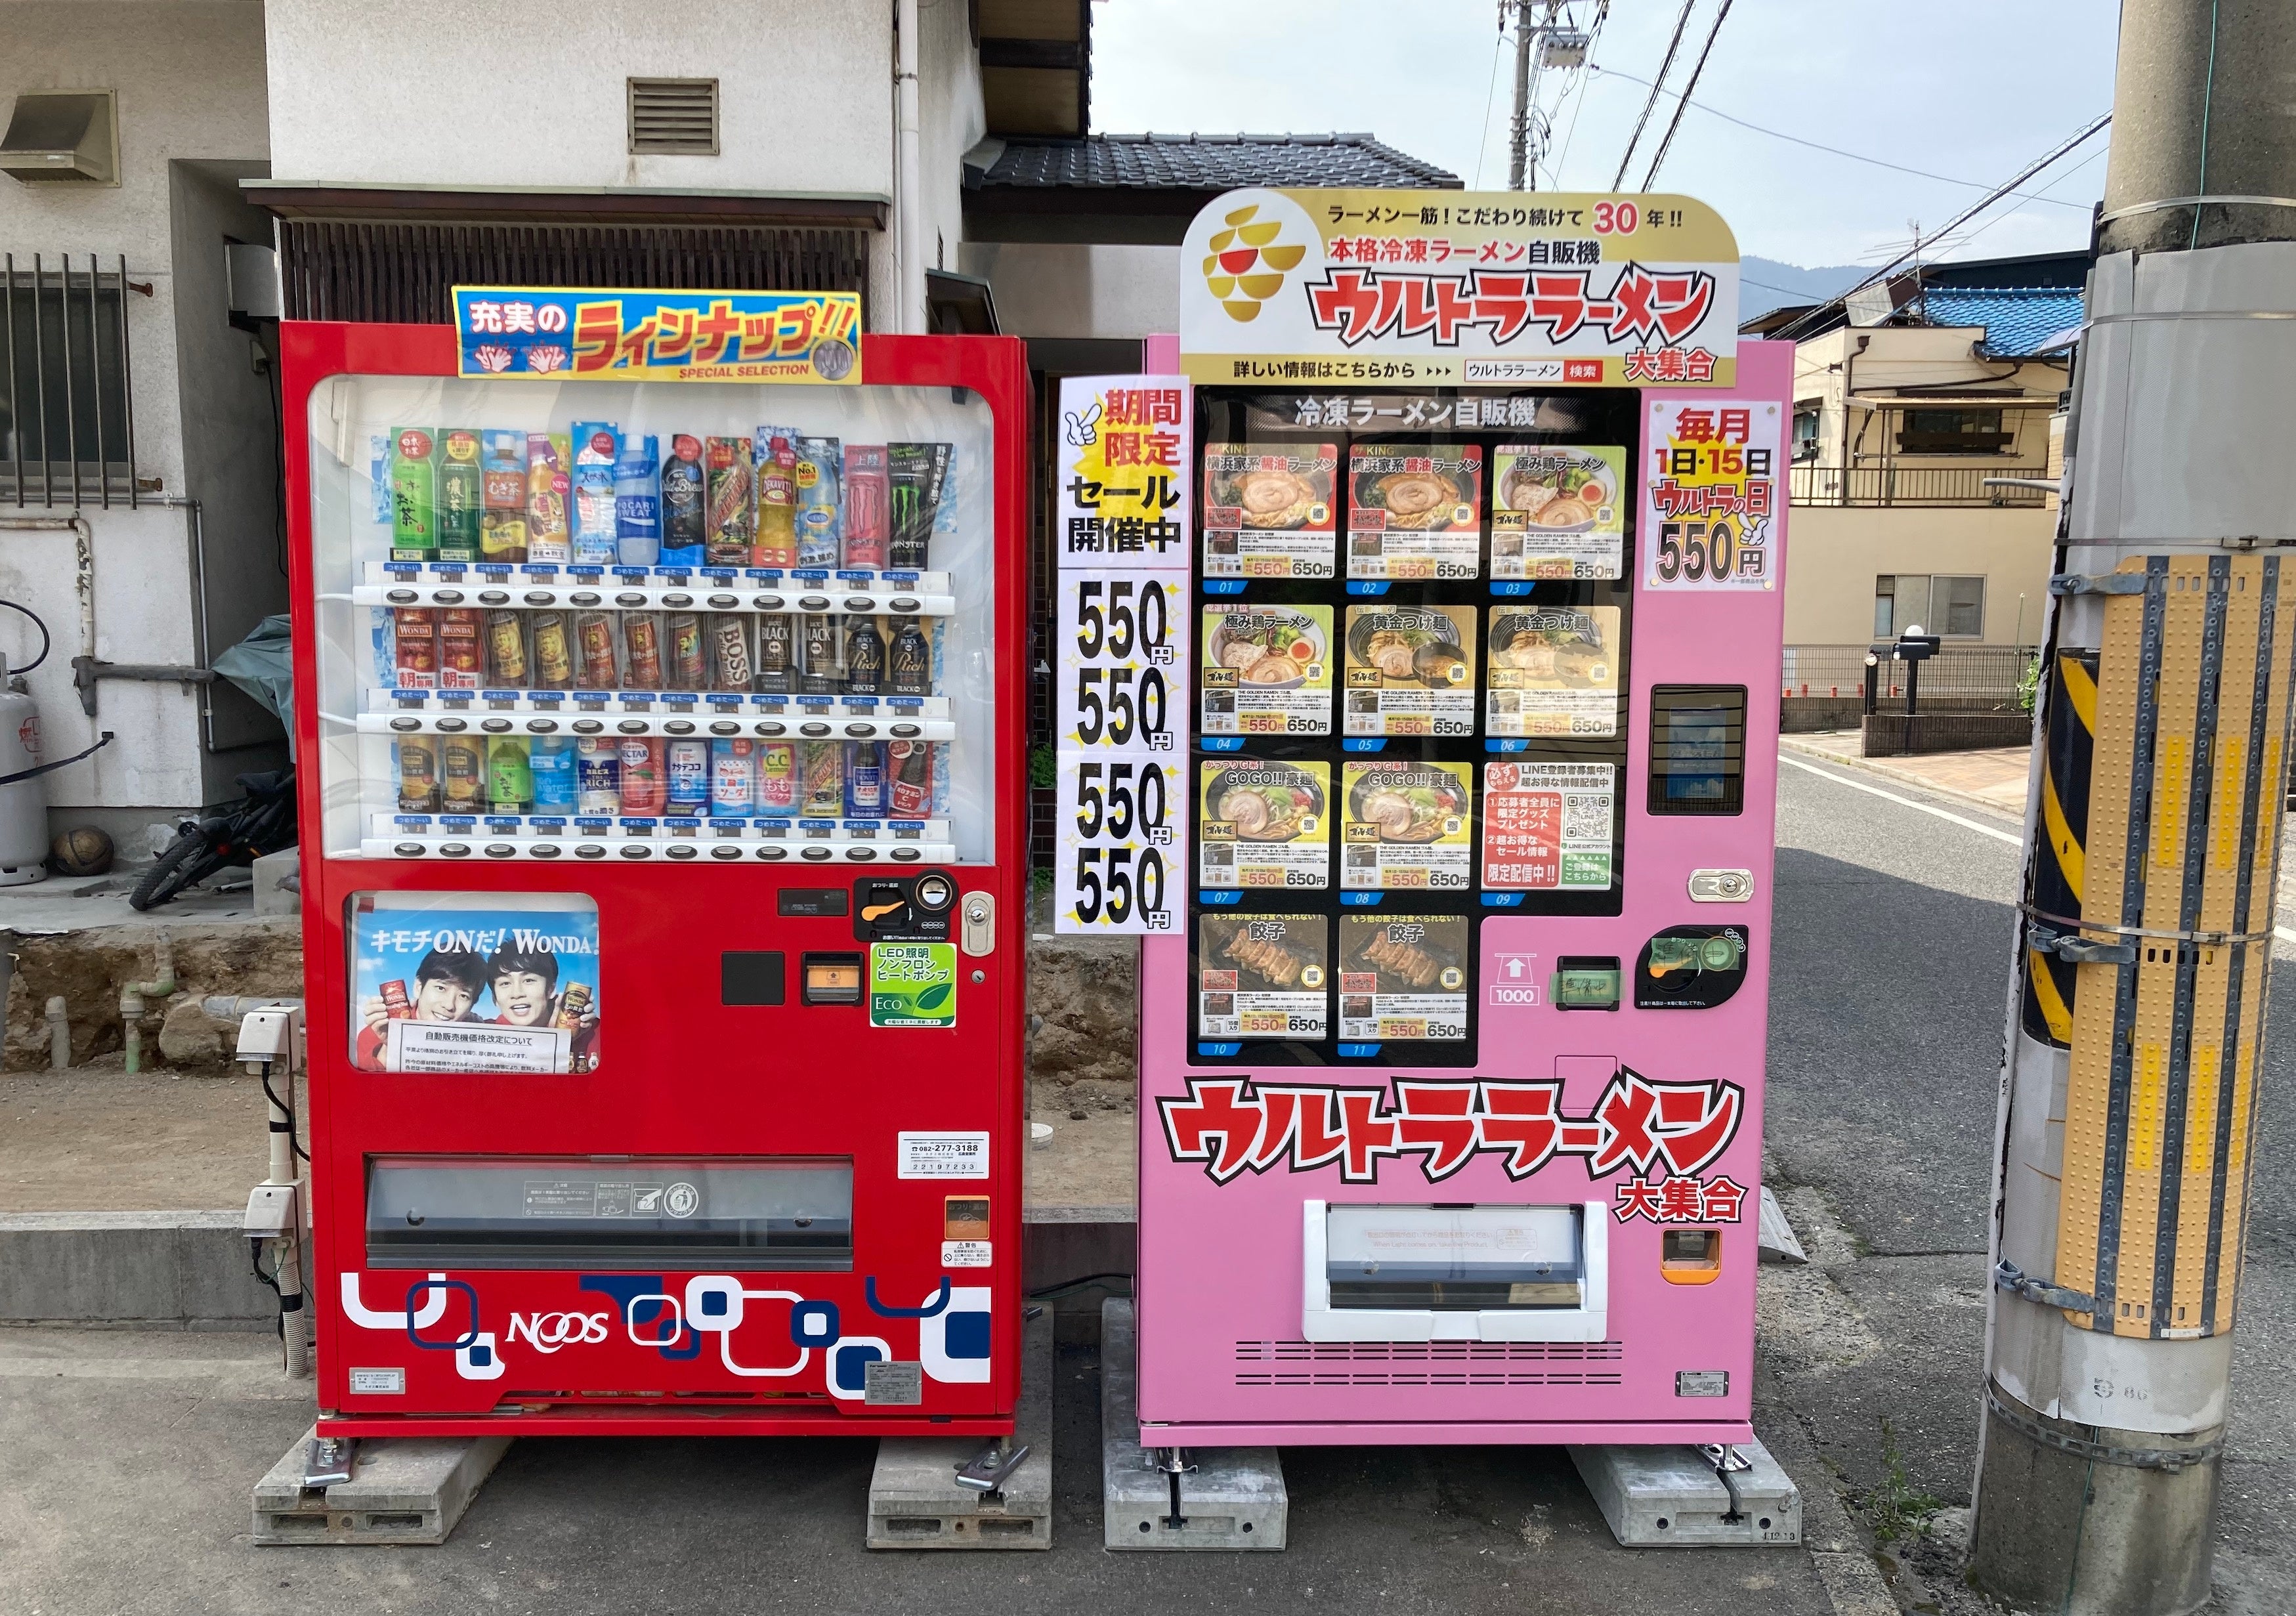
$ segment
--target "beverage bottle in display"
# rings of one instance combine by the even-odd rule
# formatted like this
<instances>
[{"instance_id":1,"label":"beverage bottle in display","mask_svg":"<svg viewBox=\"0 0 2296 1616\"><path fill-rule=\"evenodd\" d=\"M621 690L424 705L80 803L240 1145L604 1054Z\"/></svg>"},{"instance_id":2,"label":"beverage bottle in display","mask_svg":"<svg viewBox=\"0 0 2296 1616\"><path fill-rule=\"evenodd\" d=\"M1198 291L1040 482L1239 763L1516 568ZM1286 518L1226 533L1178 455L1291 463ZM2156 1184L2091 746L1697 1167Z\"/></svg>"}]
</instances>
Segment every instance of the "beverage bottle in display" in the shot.
<instances>
[{"instance_id":1,"label":"beverage bottle in display","mask_svg":"<svg viewBox=\"0 0 2296 1616\"><path fill-rule=\"evenodd\" d=\"M576 811L578 800L576 753L573 740L561 735L534 738L529 750L532 811L537 815L569 816Z\"/></svg>"},{"instance_id":2,"label":"beverage bottle in display","mask_svg":"<svg viewBox=\"0 0 2296 1616\"><path fill-rule=\"evenodd\" d=\"M704 493L703 447L701 439L681 434L670 438L670 454L661 466L661 542L666 560L675 560L687 565L701 565L705 561L706 516Z\"/></svg>"},{"instance_id":3,"label":"beverage bottle in display","mask_svg":"<svg viewBox=\"0 0 2296 1616\"><path fill-rule=\"evenodd\" d=\"M670 616L666 622L670 654L671 687L681 692L698 692L708 686L708 660L701 619L696 614L682 613Z\"/></svg>"},{"instance_id":4,"label":"beverage bottle in display","mask_svg":"<svg viewBox=\"0 0 2296 1616\"><path fill-rule=\"evenodd\" d=\"M710 742L709 812L716 817L745 817L756 812L758 775L758 742L746 738L718 738Z\"/></svg>"},{"instance_id":5,"label":"beverage bottle in display","mask_svg":"<svg viewBox=\"0 0 2296 1616\"><path fill-rule=\"evenodd\" d=\"M928 563L930 543L939 520L952 447L948 443L896 443L888 446L890 506L889 567L897 570L922 570Z\"/></svg>"},{"instance_id":6,"label":"beverage bottle in display","mask_svg":"<svg viewBox=\"0 0 2296 1616\"><path fill-rule=\"evenodd\" d=\"M439 688L446 690L476 690L482 682L484 660L480 641L480 611L469 608L441 609L439 618Z\"/></svg>"},{"instance_id":7,"label":"beverage bottle in display","mask_svg":"<svg viewBox=\"0 0 2296 1616\"><path fill-rule=\"evenodd\" d=\"M495 814L523 814L530 810L534 787L529 747L524 738L512 736L496 736L488 742L487 757L487 794L488 809Z\"/></svg>"},{"instance_id":8,"label":"beverage bottle in display","mask_svg":"<svg viewBox=\"0 0 2296 1616\"><path fill-rule=\"evenodd\" d=\"M528 560L526 434L521 431L488 430L483 435L481 463L484 503L481 521L481 561L515 565Z\"/></svg>"},{"instance_id":9,"label":"beverage bottle in display","mask_svg":"<svg viewBox=\"0 0 2296 1616\"><path fill-rule=\"evenodd\" d=\"M667 810L672 815L701 816L707 809L710 789L709 742L697 739L669 740L667 748Z\"/></svg>"},{"instance_id":10,"label":"beverage bottle in display","mask_svg":"<svg viewBox=\"0 0 2296 1616\"><path fill-rule=\"evenodd\" d=\"M887 646L873 615L857 615L850 618L845 649L845 689L849 695L878 695L883 693L887 669Z\"/></svg>"},{"instance_id":11,"label":"beverage bottle in display","mask_svg":"<svg viewBox=\"0 0 2296 1616\"><path fill-rule=\"evenodd\" d=\"M620 813L621 743L619 739L602 737L583 737L577 743L577 812L585 816L614 816Z\"/></svg>"},{"instance_id":12,"label":"beverage bottle in display","mask_svg":"<svg viewBox=\"0 0 2296 1616\"><path fill-rule=\"evenodd\" d=\"M931 646L917 618L908 617L896 619L895 632L888 660L888 681L892 695L923 696L930 693L932 676Z\"/></svg>"},{"instance_id":13,"label":"beverage bottle in display","mask_svg":"<svg viewBox=\"0 0 2296 1616\"><path fill-rule=\"evenodd\" d=\"M853 445L843 449L842 564L848 568L882 569L886 564L889 528L889 492L886 445Z\"/></svg>"},{"instance_id":14,"label":"beverage bottle in display","mask_svg":"<svg viewBox=\"0 0 2296 1616\"><path fill-rule=\"evenodd\" d=\"M796 439L795 482L798 504L796 517L799 565L833 569L840 566L840 486L842 468L838 439L808 437Z\"/></svg>"},{"instance_id":15,"label":"beverage bottle in display","mask_svg":"<svg viewBox=\"0 0 2296 1616\"><path fill-rule=\"evenodd\" d=\"M442 562L476 562L480 557L484 499L480 433L472 429L450 429L442 433L438 473L438 529L439 559Z\"/></svg>"},{"instance_id":16,"label":"beverage bottle in display","mask_svg":"<svg viewBox=\"0 0 2296 1616\"><path fill-rule=\"evenodd\" d=\"M402 979L396 979L382 984L380 994L387 1018L396 1020L411 1019L414 1013L413 1004L406 981Z\"/></svg>"},{"instance_id":17,"label":"beverage bottle in display","mask_svg":"<svg viewBox=\"0 0 2296 1616\"><path fill-rule=\"evenodd\" d=\"M758 759L758 811L764 816L781 816L793 815L797 808L798 781L794 744L787 742L767 742L761 743Z\"/></svg>"},{"instance_id":18,"label":"beverage bottle in display","mask_svg":"<svg viewBox=\"0 0 2296 1616\"><path fill-rule=\"evenodd\" d=\"M707 439L706 460L705 558L707 564L727 567L750 566L755 535L754 480L750 443L744 439L715 437Z\"/></svg>"},{"instance_id":19,"label":"beverage bottle in display","mask_svg":"<svg viewBox=\"0 0 2296 1616\"><path fill-rule=\"evenodd\" d=\"M797 565L796 511L797 506L795 435L788 429L760 426L755 434L753 456L756 469L757 503L756 534L751 554L752 566L786 568Z\"/></svg>"},{"instance_id":20,"label":"beverage bottle in display","mask_svg":"<svg viewBox=\"0 0 2296 1616\"><path fill-rule=\"evenodd\" d=\"M574 664L568 637L565 615L555 611L533 613L529 626L531 641L533 674L536 688L562 691L573 685Z\"/></svg>"},{"instance_id":21,"label":"beverage bottle in display","mask_svg":"<svg viewBox=\"0 0 2296 1616\"><path fill-rule=\"evenodd\" d=\"M573 561L584 564L612 564L617 557L617 523L614 473L619 442L619 428L612 422L575 422L570 434L573 455L570 480Z\"/></svg>"},{"instance_id":22,"label":"beverage bottle in display","mask_svg":"<svg viewBox=\"0 0 2296 1616\"><path fill-rule=\"evenodd\" d=\"M563 563L572 560L570 519L571 447L568 435L529 432L526 436L528 551L531 562Z\"/></svg>"},{"instance_id":23,"label":"beverage bottle in display","mask_svg":"<svg viewBox=\"0 0 2296 1616\"><path fill-rule=\"evenodd\" d=\"M753 682L755 672L750 648L750 623L747 618L732 612L717 615L710 619L710 635L714 670L713 689L728 692L749 692Z\"/></svg>"},{"instance_id":24,"label":"beverage bottle in display","mask_svg":"<svg viewBox=\"0 0 2296 1616\"><path fill-rule=\"evenodd\" d=\"M801 694L825 695L836 693L841 687L842 680L835 619L828 613L812 613L803 616L800 648L801 658Z\"/></svg>"},{"instance_id":25,"label":"beverage bottle in display","mask_svg":"<svg viewBox=\"0 0 2296 1616\"><path fill-rule=\"evenodd\" d=\"M484 804L486 792L485 761L479 737L465 735L443 736L440 747L441 811L449 814L475 815Z\"/></svg>"},{"instance_id":26,"label":"beverage bottle in display","mask_svg":"<svg viewBox=\"0 0 2296 1616\"><path fill-rule=\"evenodd\" d=\"M932 743L920 740L898 740L889 742L890 810L894 816L922 817L931 812L932 792Z\"/></svg>"},{"instance_id":27,"label":"beverage bottle in display","mask_svg":"<svg viewBox=\"0 0 2296 1616\"><path fill-rule=\"evenodd\" d=\"M434 440L431 432L423 429L402 428L395 434L390 467L393 560L427 562L435 559L437 548L436 472L433 463Z\"/></svg>"},{"instance_id":28,"label":"beverage bottle in display","mask_svg":"<svg viewBox=\"0 0 2296 1616\"><path fill-rule=\"evenodd\" d=\"M432 611L423 608L397 608L393 612L396 685L402 689L428 689L437 685L439 665L438 624Z\"/></svg>"},{"instance_id":29,"label":"beverage bottle in display","mask_svg":"<svg viewBox=\"0 0 2296 1616\"><path fill-rule=\"evenodd\" d=\"M661 814L666 800L663 742L656 737L630 737L620 741L620 812L627 816L651 816Z\"/></svg>"},{"instance_id":30,"label":"beverage bottle in display","mask_svg":"<svg viewBox=\"0 0 2296 1616\"><path fill-rule=\"evenodd\" d=\"M428 735L404 735L397 741L398 772L398 807L401 813L418 814L439 812L440 802L439 759L437 738Z\"/></svg>"},{"instance_id":31,"label":"beverage bottle in display","mask_svg":"<svg viewBox=\"0 0 2296 1616\"><path fill-rule=\"evenodd\" d=\"M786 694L791 693L793 661L791 638L791 620L789 616L778 613L759 617L757 649L757 688L766 693Z\"/></svg>"},{"instance_id":32,"label":"beverage bottle in display","mask_svg":"<svg viewBox=\"0 0 2296 1616\"><path fill-rule=\"evenodd\" d=\"M488 677L491 687L511 689L524 687L528 681L528 660L523 625L519 612L509 610L499 610L488 612L485 624Z\"/></svg>"},{"instance_id":33,"label":"beverage bottle in display","mask_svg":"<svg viewBox=\"0 0 2296 1616\"><path fill-rule=\"evenodd\" d=\"M883 742L876 741L846 742L847 752L844 773L845 812L849 818L882 818L885 809L885 780Z\"/></svg>"},{"instance_id":34,"label":"beverage bottle in display","mask_svg":"<svg viewBox=\"0 0 2296 1616\"><path fill-rule=\"evenodd\" d=\"M617 654L615 621L611 614L603 611L586 611L577 616L576 629L580 658L581 685L586 690L611 691L619 687L619 677Z\"/></svg>"},{"instance_id":35,"label":"beverage bottle in display","mask_svg":"<svg viewBox=\"0 0 2296 1616\"><path fill-rule=\"evenodd\" d=\"M660 619L653 613L627 612L622 615L624 643L622 688L636 691L653 691L662 689L664 665L662 652Z\"/></svg>"},{"instance_id":36,"label":"beverage bottle in display","mask_svg":"<svg viewBox=\"0 0 2296 1616\"><path fill-rule=\"evenodd\" d=\"M833 819L840 816L845 801L843 777L845 743L837 740L800 742L798 761L799 779L799 813L807 818Z\"/></svg>"},{"instance_id":37,"label":"beverage bottle in display","mask_svg":"<svg viewBox=\"0 0 2296 1616\"><path fill-rule=\"evenodd\" d=\"M659 563L661 541L661 521L658 439L650 434L624 436L614 468L614 500L616 528L616 558L622 566L652 566Z\"/></svg>"}]
</instances>

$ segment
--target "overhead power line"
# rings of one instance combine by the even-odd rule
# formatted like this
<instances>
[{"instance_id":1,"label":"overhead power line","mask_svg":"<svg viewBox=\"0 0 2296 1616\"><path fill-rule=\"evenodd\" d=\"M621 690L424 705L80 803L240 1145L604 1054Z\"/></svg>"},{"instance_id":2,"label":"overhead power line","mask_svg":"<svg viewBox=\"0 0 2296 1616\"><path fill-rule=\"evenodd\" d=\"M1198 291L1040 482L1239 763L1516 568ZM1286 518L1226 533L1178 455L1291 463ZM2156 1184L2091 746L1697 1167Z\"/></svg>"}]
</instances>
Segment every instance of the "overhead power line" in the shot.
<instances>
[{"instance_id":1,"label":"overhead power line","mask_svg":"<svg viewBox=\"0 0 2296 1616\"><path fill-rule=\"evenodd\" d=\"M1989 185L1947 176L1821 143L1752 122L1694 100L1688 103L1698 111L1734 125L1782 141L1841 158L1972 190L1985 191ZM2038 193L2016 193L2021 200L2041 201L2087 214L2093 210L2088 205L2070 202ZM1593 72L1650 88L1652 82L1617 69L1594 65Z\"/></svg>"},{"instance_id":2,"label":"overhead power line","mask_svg":"<svg viewBox=\"0 0 2296 1616\"><path fill-rule=\"evenodd\" d=\"M2100 115L2074 135L2061 143L1955 217L1928 238L1931 243L1947 236L1993 204L2015 193L2018 187L2073 151L2111 124L2112 112ZM1781 340L1793 340L1816 318L1842 305L1859 291L1885 282L1914 255L1909 250L1833 299L1808 310L1775 333Z\"/></svg>"},{"instance_id":3,"label":"overhead power line","mask_svg":"<svg viewBox=\"0 0 2296 1616\"><path fill-rule=\"evenodd\" d=\"M1689 103L1691 93L1694 90L1723 24L1731 10L1732 0L1721 1L1699 56L1684 87L1665 135L1646 172L1640 188L1644 193L1649 192L1666 157Z\"/></svg>"},{"instance_id":4,"label":"overhead power line","mask_svg":"<svg viewBox=\"0 0 2296 1616\"><path fill-rule=\"evenodd\" d=\"M1650 86L1650 94L1637 119L1620 162L1611 187L1614 192L1620 189L1628 165L1661 92L1660 88L1677 54L1688 21L1697 0L1685 0L1665 53L1654 79Z\"/></svg>"}]
</instances>

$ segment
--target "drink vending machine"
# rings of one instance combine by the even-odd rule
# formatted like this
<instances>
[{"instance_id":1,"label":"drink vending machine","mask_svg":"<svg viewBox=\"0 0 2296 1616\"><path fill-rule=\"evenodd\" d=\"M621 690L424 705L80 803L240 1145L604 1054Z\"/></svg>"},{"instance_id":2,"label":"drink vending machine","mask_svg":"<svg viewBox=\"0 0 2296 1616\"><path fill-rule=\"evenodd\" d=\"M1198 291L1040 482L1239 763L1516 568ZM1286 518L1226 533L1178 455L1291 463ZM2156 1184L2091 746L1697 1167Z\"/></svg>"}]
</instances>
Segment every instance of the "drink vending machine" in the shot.
<instances>
[{"instance_id":1,"label":"drink vending machine","mask_svg":"<svg viewBox=\"0 0 2296 1616\"><path fill-rule=\"evenodd\" d=\"M314 1300L322 1437L564 1432L1004 1434L1016 1403L1020 1307L1024 690L1025 598L1025 361L1010 339L861 336L856 295L455 289L455 327L290 323L283 329L306 913Z\"/></svg>"},{"instance_id":2,"label":"drink vending machine","mask_svg":"<svg viewBox=\"0 0 2296 1616\"><path fill-rule=\"evenodd\" d=\"M1146 1448L1331 1442L1744 1443L1749 1438L1771 891L1791 346L1737 340L1734 243L1718 217L1684 197L1248 191L1210 204L1183 246L1181 365L1195 388L1193 736L1185 787L1193 824L1184 917L1144 943L1137 1409Z\"/></svg>"}]
</instances>

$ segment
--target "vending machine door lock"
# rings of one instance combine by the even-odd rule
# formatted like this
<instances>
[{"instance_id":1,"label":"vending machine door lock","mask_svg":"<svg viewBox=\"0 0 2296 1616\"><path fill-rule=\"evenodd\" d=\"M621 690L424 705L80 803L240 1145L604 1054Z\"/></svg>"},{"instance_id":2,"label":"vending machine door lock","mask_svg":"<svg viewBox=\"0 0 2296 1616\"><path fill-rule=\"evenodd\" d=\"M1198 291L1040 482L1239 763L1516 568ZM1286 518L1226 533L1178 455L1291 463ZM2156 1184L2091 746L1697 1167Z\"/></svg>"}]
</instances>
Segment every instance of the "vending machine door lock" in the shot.
<instances>
[{"instance_id":1,"label":"vending machine door lock","mask_svg":"<svg viewBox=\"0 0 2296 1616\"><path fill-rule=\"evenodd\" d=\"M981 957L993 952L996 939L995 902L991 895L984 890L965 894L960 904L961 923L960 946L964 955Z\"/></svg>"}]
</instances>

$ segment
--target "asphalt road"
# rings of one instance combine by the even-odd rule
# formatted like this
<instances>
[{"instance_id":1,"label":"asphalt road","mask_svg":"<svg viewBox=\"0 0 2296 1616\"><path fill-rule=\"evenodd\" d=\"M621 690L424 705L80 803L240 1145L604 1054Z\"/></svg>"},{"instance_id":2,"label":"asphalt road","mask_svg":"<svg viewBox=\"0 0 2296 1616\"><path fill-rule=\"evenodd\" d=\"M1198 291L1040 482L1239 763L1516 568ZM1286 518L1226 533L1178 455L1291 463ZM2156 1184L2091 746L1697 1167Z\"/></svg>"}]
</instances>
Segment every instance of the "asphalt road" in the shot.
<instances>
[{"instance_id":1,"label":"asphalt road","mask_svg":"<svg viewBox=\"0 0 2296 1616\"><path fill-rule=\"evenodd\" d=\"M1819 1261L1765 1296L1767 1395L1792 1412L1855 1499L1925 1494L1951 1506L1969 1502L1982 1374L1986 1227L2020 857L2015 824L1987 811L1840 768L1782 770L1767 1141L1774 1181ZM2283 1616L2296 1606L2296 1218L2283 1191L2291 1177L2279 1151L2296 1139L2296 996L2284 981L2271 1002L2249 1262L2243 1281L2217 1568L2218 1606L2235 1616ZM2296 958L2285 941L2276 947L2279 976ZM1933 1586L1950 1608L1961 1589Z\"/></svg>"}]
</instances>

